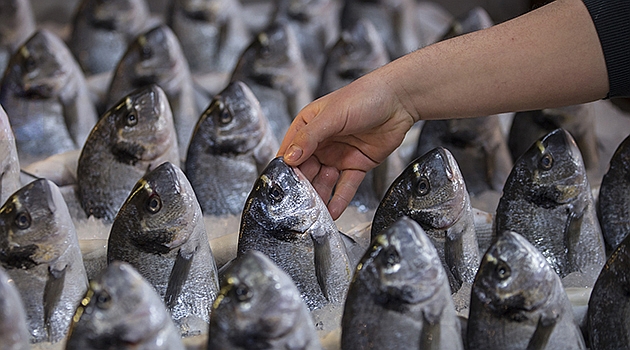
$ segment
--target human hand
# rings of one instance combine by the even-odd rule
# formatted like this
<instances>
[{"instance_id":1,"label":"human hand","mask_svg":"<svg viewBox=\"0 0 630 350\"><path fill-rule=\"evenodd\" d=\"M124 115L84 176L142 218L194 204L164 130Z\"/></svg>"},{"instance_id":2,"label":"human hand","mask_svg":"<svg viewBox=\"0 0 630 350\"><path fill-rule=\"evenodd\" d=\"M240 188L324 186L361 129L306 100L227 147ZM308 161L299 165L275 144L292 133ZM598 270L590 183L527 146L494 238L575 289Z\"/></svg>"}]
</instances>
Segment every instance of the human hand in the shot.
<instances>
[{"instance_id":1,"label":"human hand","mask_svg":"<svg viewBox=\"0 0 630 350\"><path fill-rule=\"evenodd\" d=\"M337 219L349 204L367 171L375 167L387 158L402 142L407 132L416 121L406 110L392 87L379 74L377 70L336 91L314 101L301 110L292 123L278 151L288 165L299 167L302 172L310 181L326 204L333 219Z\"/></svg>"}]
</instances>

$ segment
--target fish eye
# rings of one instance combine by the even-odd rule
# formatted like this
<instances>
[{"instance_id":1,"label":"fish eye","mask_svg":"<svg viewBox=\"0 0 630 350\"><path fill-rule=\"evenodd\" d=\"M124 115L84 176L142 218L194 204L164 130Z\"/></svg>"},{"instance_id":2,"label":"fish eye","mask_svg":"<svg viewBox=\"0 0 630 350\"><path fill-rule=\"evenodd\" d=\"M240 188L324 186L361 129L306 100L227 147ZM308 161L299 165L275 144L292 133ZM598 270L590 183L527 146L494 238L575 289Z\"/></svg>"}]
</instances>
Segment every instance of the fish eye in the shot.
<instances>
[{"instance_id":1,"label":"fish eye","mask_svg":"<svg viewBox=\"0 0 630 350\"><path fill-rule=\"evenodd\" d=\"M274 184L270 190L269 193L271 200L275 203L281 202L284 197L284 193L282 189L278 184Z\"/></svg>"},{"instance_id":2,"label":"fish eye","mask_svg":"<svg viewBox=\"0 0 630 350\"><path fill-rule=\"evenodd\" d=\"M511 270L507 264L503 262L500 262L496 267L496 273L498 277L502 280L509 278L511 275Z\"/></svg>"},{"instance_id":3,"label":"fish eye","mask_svg":"<svg viewBox=\"0 0 630 350\"><path fill-rule=\"evenodd\" d=\"M252 298L252 294L250 290L247 286L246 286L242 284L240 285L239 285L234 289L234 293L236 298L239 302L245 302L251 299Z\"/></svg>"},{"instance_id":4,"label":"fish eye","mask_svg":"<svg viewBox=\"0 0 630 350\"><path fill-rule=\"evenodd\" d=\"M104 292L102 292L97 295L96 300L96 306L101 309L106 309L110 307L111 305L111 297L108 293Z\"/></svg>"},{"instance_id":5,"label":"fish eye","mask_svg":"<svg viewBox=\"0 0 630 350\"><path fill-rule=\"evenodd\" d=\"M271 51L269 45L267 44L262 44L260 49L260 53L262 57L267 58L271 55Z\"/></svg>"},{"instance_id":6,"label":"fish eye","mask_svg":"<svg viewBox=\"0 0 630 350\"><path fill-rule=\"evenodd\" d=\"M153 55L153 53L152 49L148 45L144 45L141 49L141 58L144 60L150 59Z\"/></svg>"},{"instance_id":7,"label":"fish eye","mask_svg":"<svg viewBox=\"0 0 630 350\"><path fill-rule=\"evenodd\" d=\"M31 217L29 213L27 212L21 212L16 216L15 220L15 224L19 229L23 230L29 228L31 224Z\"/></svg>"},{"instance_id":8,"label":"fish eye","mask_svg":"<svg viewBox=\"0 0 630 350\"><path fill-rule=\"evenodd\" d=\"M385 251L383 257L385 265L388 269L400 263L400 257L398 253L395 249L387 249L389 250Z\"/></svg>"},{"instance_id":9,"label":"fish eye","mask_svg":"<svg viewBox=\"0 0 630 350\"><path fill-rule=\"evenodd\" d=\"M422 177L419 181L416 187L416 191L417 195L422 196L424 196L428 194L430 190L430 185L429 181L426 177Z\"/></svg>"},{"instance_id":10,"label":"fish eye","mask_svg":"<svg viewBox=\"0 0 630 350\"><path fill-rule=\"evenodd\" d=\"M553 158L551 154L547 153L548 154L544 154L543 156L539 161L539 167L544 170L550 170L553 165Z\"/></svg>"},{"instance_id":11,"label":"fish eye","mask_svg":"<svg viewBox=\"0 0 630 350\"><path fill-rule=\"evenodd\" d=\"M27 71L32 71L36 68L36 64L35 59L31 56L30 56L25 59L24 66Z\"/></svg>"},{"instance_id":12,"label":"fish eye","mask_svg":"<svg viewBox=\"0 0 630 350\"><path fill-rule=\"evenodd\" d=\"M224 108L221 112L219 119L220 123L224 125L229 124L232 120L233 119L231 114L228 110Z\"/></svg>"},{"instance_id":13,"label":"fish eye","mask_svg":"<svg viewBox=\"0 0 630 350\"><path fill-rule=\"evenodd\" d=\"M138 119L136 114L134 113L129 113L126 118L126 125L130 127L134 126L138 123Z\"/></svg>"},{"instance_id":14,"label":"fish eye","mask_svg":"<svg viewBox=\"0 0 630 350\"><path fill-rule=\"evenodd\" d=\"M344 50L346 54L350 54L354 52L356 49L355 50L355 45L351 42L346 42L344 46Z\"/></svg>"},{"instance_id":15,"label":"fish eye","mask_svg":"<svg viewBox=\"0 0 630 350\"><path fill-rule=\"evenodd\" d=\"M146 208L150 213L154 214L160 211L162 207L162 202L160 196L156 194L151 194L153 195L150 195L146 203Z\"/></svg>"}]
</instances>

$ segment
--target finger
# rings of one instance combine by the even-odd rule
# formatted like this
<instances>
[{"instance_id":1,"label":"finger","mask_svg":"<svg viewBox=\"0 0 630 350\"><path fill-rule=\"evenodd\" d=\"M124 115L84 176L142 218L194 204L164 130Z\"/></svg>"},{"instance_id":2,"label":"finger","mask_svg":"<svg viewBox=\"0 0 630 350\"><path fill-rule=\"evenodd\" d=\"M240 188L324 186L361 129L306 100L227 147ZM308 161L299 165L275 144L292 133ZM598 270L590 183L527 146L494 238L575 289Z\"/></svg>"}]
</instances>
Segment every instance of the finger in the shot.
<instances>
[{"instance_id":1,"label":"finger","mask_svg":"<svg viewBox=\"0 0 630 350\"><path fill-rule=\"evenodd\" d=\"M319 172L315 177L312 182L313 186L324 202L324 203L328 203L331 198L332 193L336 183L339 178L339 172L336 168L327 166L322 166Z\"/></svg>"},{"instance_id":2,"label":"finger","mask_svg":"<svg viewBox=\"0 0 630 350\"><path fill-rule=\"evenodd\" d=\"M316 157L312 156L306 160L300 165L298 167L300 170L311 183L315 177L319 172L322 166L322 165Z\"/></svg>"},{"instance_id":3,"label":"finger","mask_svg":"<svg viewBox=\"0 0 630 350\"><path fill-rule=\"evenodd\" d=\"M334 221L338 218L343 213L354 196L358 187L363 180L366 174L364 171L356 170L345 170L340 175L334 191L334 193L331 199L328 203L328 209Z\"/></svg>"}]
</instances>

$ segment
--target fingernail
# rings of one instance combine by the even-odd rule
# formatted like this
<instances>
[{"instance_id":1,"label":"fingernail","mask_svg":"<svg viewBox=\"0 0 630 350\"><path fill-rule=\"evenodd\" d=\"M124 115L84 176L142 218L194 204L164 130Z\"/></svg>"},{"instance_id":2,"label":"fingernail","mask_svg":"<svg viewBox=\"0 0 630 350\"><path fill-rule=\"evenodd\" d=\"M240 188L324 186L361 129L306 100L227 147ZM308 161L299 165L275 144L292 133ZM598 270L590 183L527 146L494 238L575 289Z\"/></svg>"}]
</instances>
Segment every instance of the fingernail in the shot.
<instances>
[{"instance_id":1,"label":"fingernail","mask_svg":"<svg viewBox=\"0 0 630 350\"><path fill-rule=\"evenodd\" d=\"M288 150L284 157L286 161L291 162L295 162L301 157L303 152L301 148L300 148L295 145L291 145Z\"/></svg>"}]
</instances>

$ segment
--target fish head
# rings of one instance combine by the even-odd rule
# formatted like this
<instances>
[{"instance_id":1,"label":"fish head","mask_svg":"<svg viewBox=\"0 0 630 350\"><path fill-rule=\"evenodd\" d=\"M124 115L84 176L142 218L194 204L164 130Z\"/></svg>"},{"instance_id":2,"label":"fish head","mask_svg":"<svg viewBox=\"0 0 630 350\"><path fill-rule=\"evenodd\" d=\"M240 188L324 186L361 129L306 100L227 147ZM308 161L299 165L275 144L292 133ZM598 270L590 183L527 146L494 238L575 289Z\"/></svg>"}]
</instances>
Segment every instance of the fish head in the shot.
<instances>
[{"instance_id":1,"label":"fish head","mask_svg":"<svg viewBox=\"0 0 630 350\"><path fill-rule=\"evenodd\" d=\"M530 313L534 312L548 300L559 282L559 277L547 262L544 256L530 243L518 233L506 231L500 234L497 239L484 256L474 282L472 291L482 304L496 315L519 319Z\"/></svg>"},{"instance_id":2,"label":"fish head","mask_svg":"<svg viewBox=\"0 0 630 350\"><path fill-rule=\"evenodd\" d=\"M21 46L14 53L7 69L11 71L18 80L16 88L22 97L32 99L47 99L56 96L67 85L74 70L72 57L67 47L56 35L43 29L36 32Z\"/></svg>"},{"instance_id":3,"label":"fish head","mask_svg":"<svg viewBox=\"0 0 630 350\"><path fill-rule=\"evenodd\" d=\"M145 1L131 0L90 0L88 1L83 1L82 7L80 11L84 12L88 22L94 27L104 30L113 31L119 31L125 33L132 33L137 30L144 24L145 16L149 15Z\"/></svg>"},{"instance_id":4,"label":"fish head","mask_svg":"<svg viewBox=\"0 0 630 350\"><path fill-rule=\"evenodd\" d=\"M168 153L173 147L177 147L177 142L174 127L172 112L166 94L159 86L153 84L138 89L130 93L105 113L93 131L98 133L99 127L108 130L111 134L111 144L109 150L118 162L135 165L139 161L149 161L154 160Z\"/></svg>"},{"instance_id":5,"label":"fish head","mask_svg":"<svg viewBox=\"0 0 630 350\"><path fill-rule=\"evenodd\" d=\"M218 0L181 0L176 1L177 5L181 10L185 16L191 20L210 23L221 23L227 20L229 12L230 1Z\"/></svg>"},{"instance_id":6,"label":"fish head","mask_svg":"<svg viewBox=\"0 0 630 350\"><path fill-rule=\"evenodd\" d=\"M374 238L370 249L358 265L355 278L363 278L367 281L370 292L374 294L377 302L384 304L398 303L407 304L418 304L434 296L443 285L448 284L442 263L434 246L422 228L413 220L407 217L402 217L391 226L383 231ZM358 277L363 275L368 277Z\"/></svg>"},{"instance_id":7,"label":"fish head","mask_svg":"<svg viewBox=\"0 0 630 350\"><path fill-rule=\"evenodd\" d=\"M257 251L250 250L237 258L225 272L220 293L215 300L211 313L211 323L219 326L221 330L226 332L232 344L241 348L259 348L260 344L268 340L281 338L288 334L295 328L301 327L299 317L308 313L307 309L297 288L291 278L265 255ZM252 342L256 343L257 347L252 347Z\"/></svg>"},{"instance_id":8,"label":"fish head","mask_svg":"<svg viewBox=\"0 0 630 350\"><path fill-rule=\"evenodd\" d=\"M96 280L91 281L88 291L78 307L73 318L68 338L79 337L94 345L101 345L105 342L117 344L137 344L142 343L144 339L153 337L160 329L162 325L170 320L163 303L152 286L129 264L121 261L113 261Z\"/></svg>"},{"instance_id":9,"label":"fish head","mask_svg":"<svg viewBox=\"0 0 630 350\"><path fill-rule=\"evenodd\" d=\"M389 61L389 57L385 47L381 38L372 22L366 19L361 19L349 28L341 32L339 39L331 49L329 55L329 62L334 61L338 65L336 74L343 79L348 80L354 80L385 64Z\"/></svg>"},{"instance_id":10,"label":"fish head","mask_svg":"<svg viewBox=\"0 0 630 350\"><path fill-rule=\"evenodd\" d=\"M524 193L526 199L542 207L553 207L572 202L578 198L584 193L588 185L584 163L579 149L572 136L563 129L556 129L533 144L516 162L508 180L509 186L517 186L521 188L520 193Z\"/></svg>"},{"instance_id":11,"label":"fish head","mask_svg":"<svg viewBox=\"0 0 630 350\"><path fill-rule=\"evenodd\" d=\"M188 241L198 224L203 225L201 210L191 185L181 170L170 162L165 162L144 176L138 181L116 216L115 222L121 221L130 228L127 233L134 244L147 250L165 253L177 248Z\"/></svg>"},{"instance_id":12,"label":"fish head","mask_svg":"<svg viewBox=\"0 0 630 350\"><path fill-rule=\"evenodd\" d=\"M279 239L292 240L302 236L319 218L323 211L327 212L324 204L319 196L306 177L296 168L292 168L285 163L282 157L277 157L270 162L256 181L246 201L243 213L243 218L251 219L268 232L273 232Z\"/></svg>"},{"instance_id":13,"label":"fish head","mask_svg":"<svg viewBox=\"0 0 630 350\"><path fill-rule=\"evenodd\" d=\"M130 46L121 63L129 66L125 71L129 72L131 80L135 86L141 86L147 84L156 83L168 80L174 73L183 69L183 65L187 64L184 58L180 44L175 35L169 27L165 25L159 25L138 36Z\"/></svg>"},{"instance_id":14,"label":"fish head","mask_svg":"<svg viewBox=\"0 0 630 350\"><path fill-rule=\"evenodd\" d=\"M57 186L49 180L43 179L38 179L26 185L10 196L0 210L0 258L5 266L28 268L35 265L54 261L65 252L70 243L67 233L70 229L74 233L74 226L65 206L65 202Z\"/></svg>"}]
</instances>

